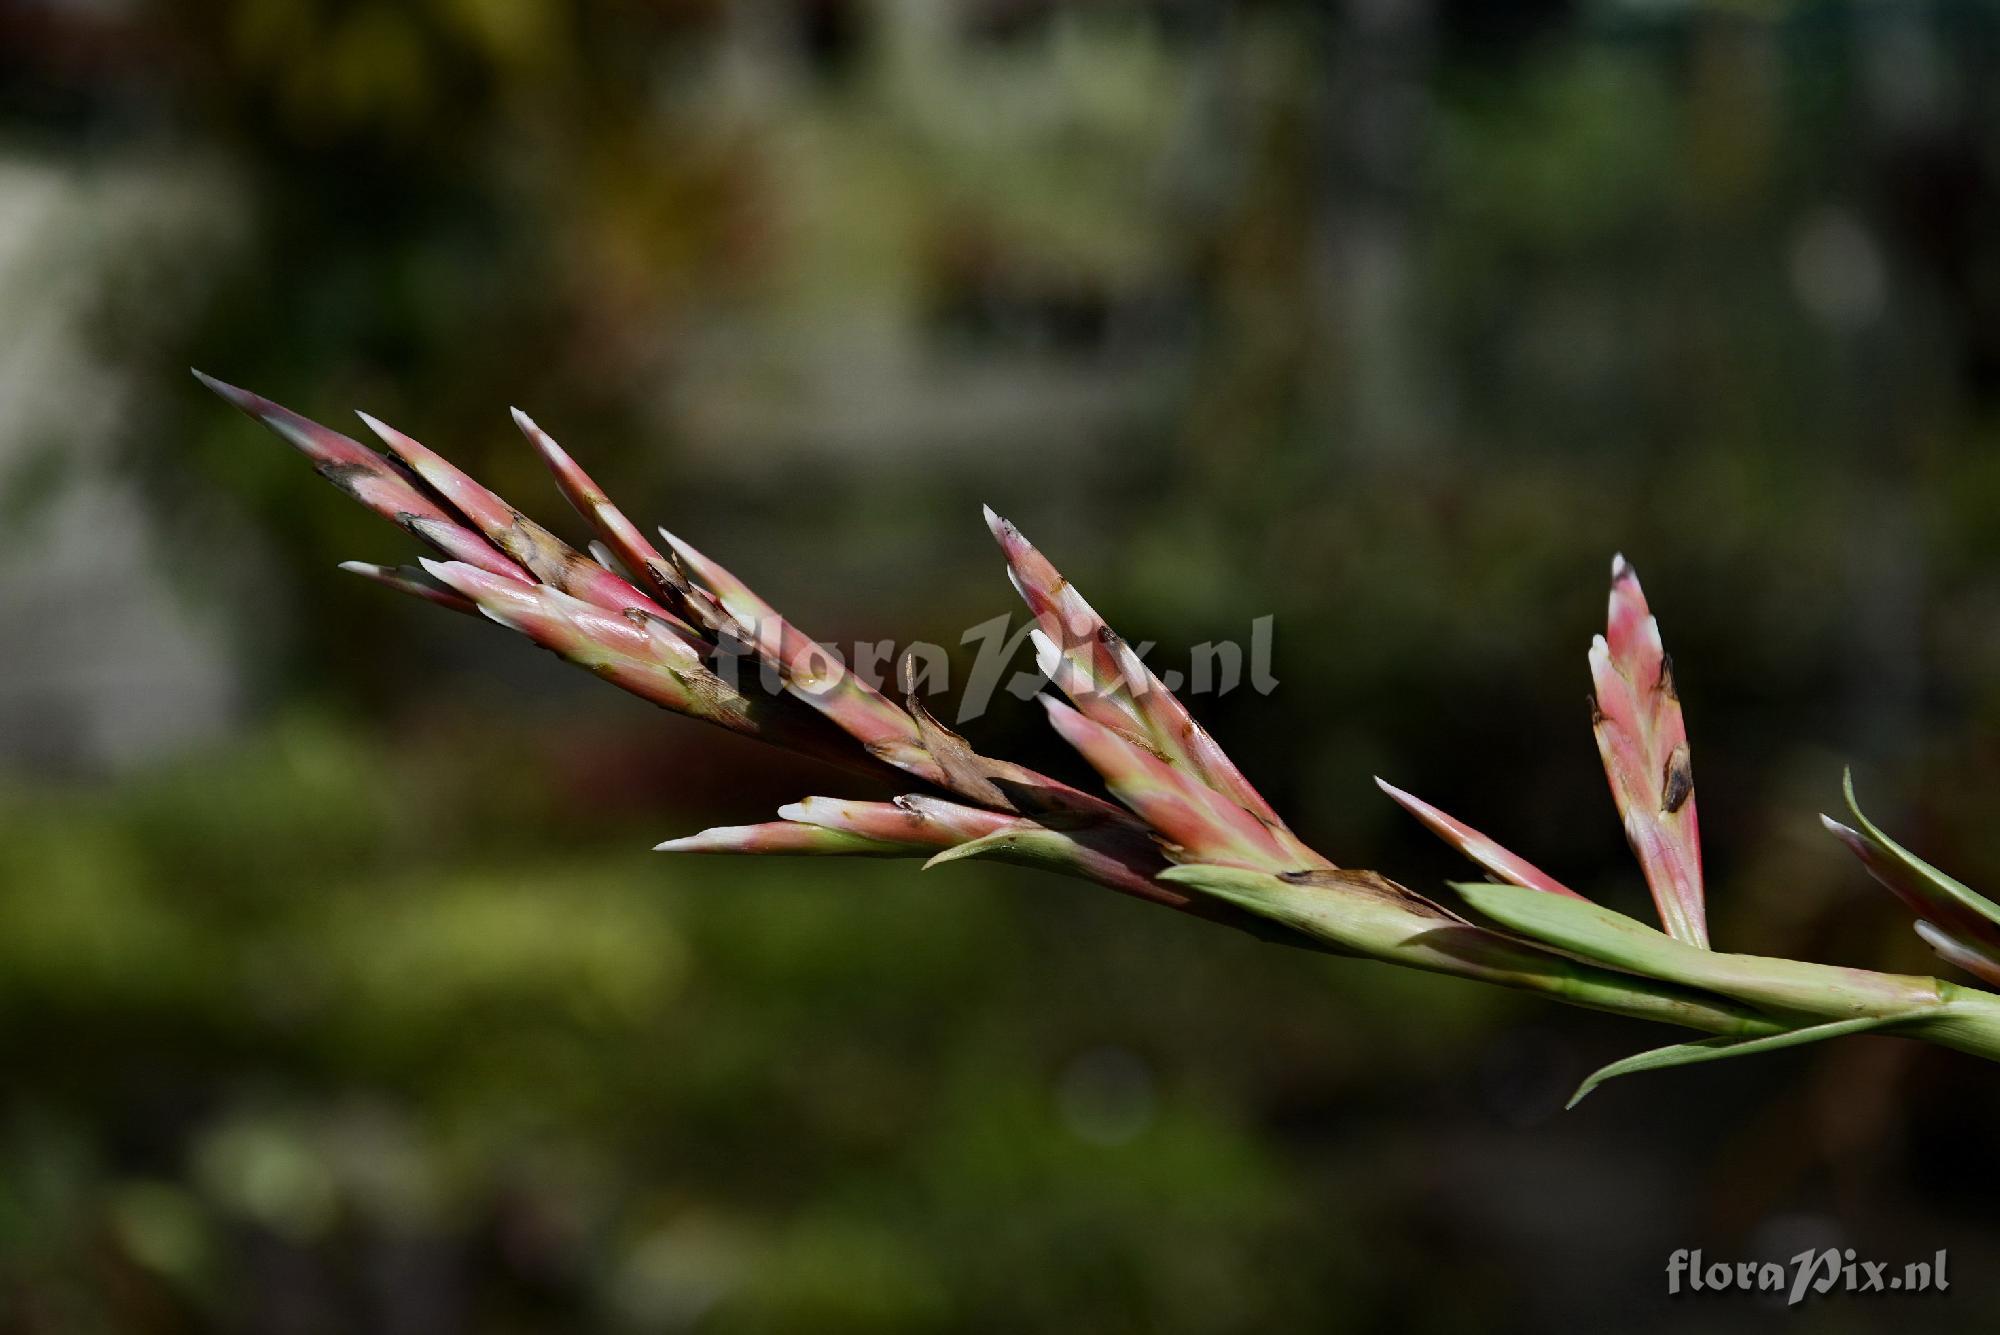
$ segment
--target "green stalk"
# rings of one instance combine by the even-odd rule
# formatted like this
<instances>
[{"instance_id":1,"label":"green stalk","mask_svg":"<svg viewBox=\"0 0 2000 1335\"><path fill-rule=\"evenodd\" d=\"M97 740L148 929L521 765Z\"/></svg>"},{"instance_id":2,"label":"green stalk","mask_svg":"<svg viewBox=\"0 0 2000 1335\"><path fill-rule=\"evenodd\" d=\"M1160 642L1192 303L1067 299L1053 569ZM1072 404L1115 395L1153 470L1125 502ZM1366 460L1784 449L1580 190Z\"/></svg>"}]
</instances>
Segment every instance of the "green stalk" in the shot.
<instances>
[{"instance_id":1,"label":"green stalk","mask_svg":"<svg viewBox=\"0 0 2000 1335\"><path fill-rule=\"evenodd\" d=\"M1183 865L1160 874L1301 932L1347 953L1547 996L1549 1000L1663 1022L1731 1039L1753 1039L1841 1023L1870 1020L1886 1030L2000 1061L2000 996L1927 977L1891 974L1744 954L1718 954L1684 944L1593 904L1514 887L1460 887L1462 891L1501 892L1539 910L1556 905L1560 928L1543 917L1533 919L1535 941L1470 923L1372 873L1275 874L1207 865ZM1476 905L1484 911L1504 898L1489 894ZM1527 934L1528 914L1506 924Z\"/></svg>"},{"instance_id":2,"label":"green stalk","mask_svg":"<svg viewBox=\"0 0 2000 1335\"><path fill-rule=\"evenodd\" d=\"M1781 1032L1789 1026L1751 1006L1669 982L1642 977L1578 960L1508 935L1465 922L1372 873L1324 873L1283 875L1212 865L1183 865L1161 872L1159 879L1193 888L1274 921L1343 953L1530 992L1569 1004L1693 1028L1710 1034L1750 1037Z\"/></svg>"}]
</instances>

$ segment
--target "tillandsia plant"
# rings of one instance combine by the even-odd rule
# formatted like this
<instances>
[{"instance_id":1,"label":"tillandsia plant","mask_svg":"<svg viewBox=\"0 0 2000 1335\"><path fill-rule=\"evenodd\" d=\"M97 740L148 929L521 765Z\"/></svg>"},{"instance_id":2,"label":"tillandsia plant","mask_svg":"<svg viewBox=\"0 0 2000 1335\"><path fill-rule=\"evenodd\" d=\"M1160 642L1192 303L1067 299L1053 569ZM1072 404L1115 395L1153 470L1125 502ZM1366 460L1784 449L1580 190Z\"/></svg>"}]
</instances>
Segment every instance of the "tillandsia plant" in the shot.
<instances>
[{"instance_id":1,"label":"tillandsia plant","mask_svg":"<svg viewBox=\"0 0 2000 1335\"><path fill-rule=\"evenodd\" d=\"M1098 773L1115 802L982 752L933 717L906 667L900 701L885 694L780 615L730 572L664 529L657 548L551 437L517 409L513 418L597 539L580 552L408 436L362 414L387 456L258 396L197 374L203 383L308 456L323 476L436 552L415 568L349 563L343 568L455 611L482 614L653 704L911 788L891 802L812 796L781 808L776 821L704 830L657 846L679 853L922 857L924 867L981 857L1044 868L1293 946L1444 973L1697 1031L1703 1036L1618 1061L1587 1078L1572 1103L1610 1076L1770 1050L1863 1031L1897 1034L2000 1060L2000 997L1959 983L1712 949L1708 933L1691 754L1672 667L1633 568L1614 559L1606 630L1590 646L1594 731L1617 809L1665 931L1590 901L1464 823L1378 779L1384 791L1488 874L1490 881L1454 883L1455 907L1414 892L1376 871L1342 868L1301 840L1151 670L1013 524L986 512L1016 588L1030 609L1037 665L1059 694L1040 697L1053 727ZM1861 815L1847 784L1855 827L1825 823L1916 916L1918 933L1948 963L2000 986L2000 907L1906 852ZM729 665L749 657L780 689L742 689Z\"/></svg>"}]
</instances>

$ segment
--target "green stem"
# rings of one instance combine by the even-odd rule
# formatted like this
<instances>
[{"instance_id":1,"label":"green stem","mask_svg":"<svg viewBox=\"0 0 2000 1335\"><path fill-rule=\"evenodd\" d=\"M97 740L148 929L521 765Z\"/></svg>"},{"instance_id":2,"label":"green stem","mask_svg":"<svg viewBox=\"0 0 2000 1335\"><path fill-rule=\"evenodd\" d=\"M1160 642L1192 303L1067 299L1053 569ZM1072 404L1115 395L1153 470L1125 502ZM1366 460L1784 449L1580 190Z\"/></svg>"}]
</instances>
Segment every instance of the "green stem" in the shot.
<instances>
[{"instance_id":1,"label":"green stem","mask_svg":"<svg viewBox=\"0 0 2000 1335\"><path fill-rule=\"evenodd\" d=\"M2000 996L1922 976L1900 975L1769 957L1711 952L1651 932L1632 954L1597 964L1510 934L1466 922L1390 883L1364 874L1328 873L1305 878L1210 866L1181 866L1161 875L1286 926L1316 944L1390 963L1536 993L1557 1001L1726 1036L1754 1038L1821 1024L1871 1018L1889 1022L1889 1031L1934 1042L1990 1060L2000 1060Z\"/></svg>"}]
</instances>

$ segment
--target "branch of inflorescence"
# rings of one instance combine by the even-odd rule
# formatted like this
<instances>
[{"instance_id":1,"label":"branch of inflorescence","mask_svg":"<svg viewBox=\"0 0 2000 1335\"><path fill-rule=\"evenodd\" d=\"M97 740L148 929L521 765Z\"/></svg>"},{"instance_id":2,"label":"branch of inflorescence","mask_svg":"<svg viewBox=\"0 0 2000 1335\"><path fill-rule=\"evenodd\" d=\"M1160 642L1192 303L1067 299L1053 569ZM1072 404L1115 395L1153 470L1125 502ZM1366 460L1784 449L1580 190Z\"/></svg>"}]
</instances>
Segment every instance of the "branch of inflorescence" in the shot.
<instances>
[{"instance_id":1,"label":"branch of inflorescence","mask_svg":"<svg viewBox=\"0 0 2000 1335\"><path fill-rule=\"evenodd\" d=\"M348 562L345 569L451 610L483 616L663 708L909 787L893 802L811 796L781 808L775 821L705 830L658 846L681 853L921 857L926 867L978 857L1052 870L1294 946L1435 972L1697 1031L1705 1036L1615 1061L1586 1080L1576 1099L1614 1075L1751 1054L1866 1031L1922 1039L1986 1059L2000 1059L2000 996L1946 981L1710 949L1691 754L1676 673L1632 566L1614 558L1605 630L1589 647L1594 733L1615 805L1664 931L1595 903L1454 817L1378 779L1383 791L1492 878L1452 886L1462 908L1446 907L1374 872L1343 869L1300 839L1154 672L1015 526L988 510L987 521L1035 624L1030 631L1050 724L1097 771L1113 801L979 751L927 708L917 661L904 659L899 700L779 614L732 573L665 529L657 548L555 441L518 409L514 420L597 539L579 551L407 435L362 414L387 455L269 401L196 372L203 383L305 454L325 478L432 549L417 569ZM2000 906L1904 850L1862 815L1850 779L1845 792L1854 826L1824 818L1827 828L1912 912L1917 932L1944 961L2000 985ZM747 656L760 668L746 684L736 664Z\"/></svg>"}]
</instances>

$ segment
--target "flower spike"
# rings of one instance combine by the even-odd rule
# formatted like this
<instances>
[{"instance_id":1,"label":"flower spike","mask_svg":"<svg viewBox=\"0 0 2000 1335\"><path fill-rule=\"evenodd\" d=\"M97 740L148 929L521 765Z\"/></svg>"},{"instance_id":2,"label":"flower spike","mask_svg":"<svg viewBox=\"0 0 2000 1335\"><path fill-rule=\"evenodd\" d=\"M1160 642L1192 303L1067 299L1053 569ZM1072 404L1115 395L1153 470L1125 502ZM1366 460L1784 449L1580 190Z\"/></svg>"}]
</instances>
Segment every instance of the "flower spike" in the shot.
<instances>
[{"instance_id":1,"label":"flower spike","mask_svg":"<svg viewBox=\"0 0 2000 1335\"><path fill-rule=\"evenodd\" d=\"M1593 731L1628 840L1641 865L1666 930L1674 937L1705 948L1708 943L1694 786L1686 730L1672 667L1634 571L1621 555L1613 559L1606 633L1595 638L1588 657L1594 685Z\"/></svg>"}]
</instances>

